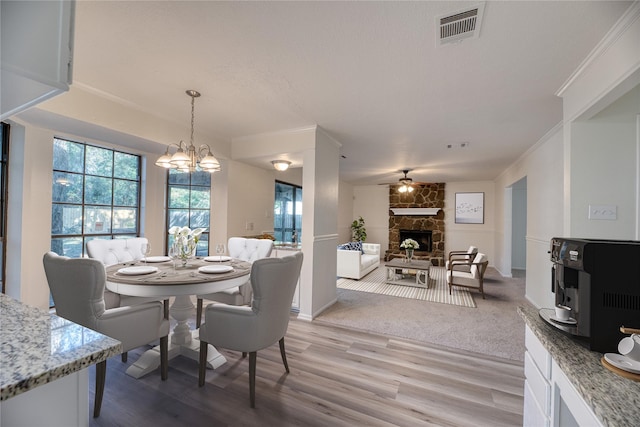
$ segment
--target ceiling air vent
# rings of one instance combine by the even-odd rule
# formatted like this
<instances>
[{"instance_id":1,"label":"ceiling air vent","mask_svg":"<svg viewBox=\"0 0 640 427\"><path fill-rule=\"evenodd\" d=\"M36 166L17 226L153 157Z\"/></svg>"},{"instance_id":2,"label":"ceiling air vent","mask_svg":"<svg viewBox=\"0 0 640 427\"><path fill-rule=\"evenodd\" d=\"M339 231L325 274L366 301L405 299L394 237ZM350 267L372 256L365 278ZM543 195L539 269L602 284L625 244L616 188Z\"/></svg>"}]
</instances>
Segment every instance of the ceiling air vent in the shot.
<instances>
[{"instance_id":1,"label":"ceiling air vent","mask_svg":"<svg viewBox=\"0 0 640 427\"><path fill-rule=\"evenodd\" d=\"M484 3L480 3L472 7L453 13L436 17L439 33L437 36L437 44L441 45L460 41L467 38L478 38L484 7Z\"/></svg>"}]
</instances>

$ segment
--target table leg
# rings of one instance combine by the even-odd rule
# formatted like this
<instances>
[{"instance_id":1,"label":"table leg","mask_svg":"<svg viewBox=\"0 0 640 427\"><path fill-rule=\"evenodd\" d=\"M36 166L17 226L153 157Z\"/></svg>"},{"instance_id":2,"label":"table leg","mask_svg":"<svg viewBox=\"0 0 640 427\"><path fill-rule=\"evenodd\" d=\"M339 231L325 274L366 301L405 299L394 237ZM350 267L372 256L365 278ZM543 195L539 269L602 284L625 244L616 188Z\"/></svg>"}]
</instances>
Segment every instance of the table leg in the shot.
<instances>
[{"instance_id":1,"label":"table leg","mask_svg":"<svg viewBox=\"0 0 640 427\"><path fill-rule=\"evenodd\" d=\"M428 288L429 282L429 271L427 270L417 270L416 273L416 285L420 287L423 287Z\"/></svg>"},{"instance_id":2,"label":"table leg","mask_svg":"<svg viewBox=\"0 0 640 427\"><path fill-rule=\"evenodd\" d=\"M200 333L196 330L191 330L188 325L187 321L194 312L194 306L189 295L182 295L176 297L170 308L170 316L178 322L170 334L168 357L170 360L180 355L188 357L196 361L199 361L199 351L200 343L198 337ZM157 369L160 365L160 352L159 345L145 352L135 363L133 363L126 371L127 374L135 378L139 378ZM208 349L207 368L214 369L226 363L226 358L216 350L214 346L209 345Z\"/></svg>"},{"instance_id":3,"label":"table leg","mask_svg":"<svg viewBox=\"0 0 640 427\"><path fill-rule=\"evenodd\" d=\"M387 282L390 281L395 280L395 268L393 268L387 267Z\"/></svg>"}]
</instances>

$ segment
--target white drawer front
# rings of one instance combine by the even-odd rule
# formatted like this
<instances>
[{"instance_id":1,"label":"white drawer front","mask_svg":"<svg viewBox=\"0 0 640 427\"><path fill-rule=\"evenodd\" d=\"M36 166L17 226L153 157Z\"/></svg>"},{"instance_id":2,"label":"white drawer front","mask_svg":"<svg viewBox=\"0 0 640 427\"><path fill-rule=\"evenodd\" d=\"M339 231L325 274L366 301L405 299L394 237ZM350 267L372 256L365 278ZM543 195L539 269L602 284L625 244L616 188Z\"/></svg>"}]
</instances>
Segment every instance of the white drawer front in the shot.
<instances>
[{"instance_id":1,"label":"white drawer front","mask_svg":"<svg viewBox=\"0 0 640 427\"><path fill-rule=\"evenodd\" d=\"M525 335L525 345L532 358L542 375L548 380L551 378L551 357L549 353L527 325Z\"/></svg>"},{"instance_id":2,"label":"white drawer front","mask_svg":"<svg viewBox=\"0 0 640 427\"><path fill-rule=\"evenodd\" d=\"M525 354L525 373L526 379L538 404L545 414L550 414L551 392L551 385L538 369L528 350Z\"/></svg>"}]
</instances>

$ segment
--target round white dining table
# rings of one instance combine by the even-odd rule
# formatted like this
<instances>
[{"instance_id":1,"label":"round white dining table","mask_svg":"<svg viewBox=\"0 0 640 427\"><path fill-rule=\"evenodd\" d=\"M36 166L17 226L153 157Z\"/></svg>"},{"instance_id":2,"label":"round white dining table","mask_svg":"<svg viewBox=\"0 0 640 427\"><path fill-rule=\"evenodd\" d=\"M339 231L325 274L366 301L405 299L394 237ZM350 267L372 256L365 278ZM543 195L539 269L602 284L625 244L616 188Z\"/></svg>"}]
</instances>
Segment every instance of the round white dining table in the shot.
<instances>
[{"instance_id":1,"label":"round white dining table","mask_svg":"<svg viewBox=\"0 0 640 427\"><path fill-rule=\"evenodd\" d=\"M130 296L162 298L176 297L169 310L170 315L177 323L170 334L169 349L169 359L182 355L197 361L199 360L199 331L190 329L187 321L193 313L195 307L190 296L218 292L245 284L252 268L250 263L235 259L224 261L214 261L218 257L195 258L183 267L179 262L175 268L172 260L161 262L147 263L140 261L111 265L106 268L107 278L106 288L113 292ZM160 364L160 356L159 345L146 352L127 369L126 373L135 378L139 378L156 369ZM226 358L209 344L207 363L207 368L214 369L226 363ZM225 272L203 272L203 270L221 270L231 268ZM163 257L150 257L150 259L159 260Z\"/></svg>"}]
</instances>

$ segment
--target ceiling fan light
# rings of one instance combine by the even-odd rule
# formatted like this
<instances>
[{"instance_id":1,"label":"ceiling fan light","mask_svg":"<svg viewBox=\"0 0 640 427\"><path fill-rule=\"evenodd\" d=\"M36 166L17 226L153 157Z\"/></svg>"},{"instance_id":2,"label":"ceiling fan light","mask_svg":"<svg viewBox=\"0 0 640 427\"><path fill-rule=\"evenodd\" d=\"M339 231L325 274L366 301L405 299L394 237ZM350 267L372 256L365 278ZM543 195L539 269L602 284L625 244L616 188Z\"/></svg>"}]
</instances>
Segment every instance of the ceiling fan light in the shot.
<instances>
[{"instance_id":1,"label":"ceiling fan light","mask_svg":"<svg viewBox=\"0 0 640 427\"><path fill-rule=\"evenodd\" d=\"M404 193L408 191L408 187L405 185L403 185L399 187L398 190L399 193Z\"/></svg>"},{"instance_id":2,"label":"ceiling fan light","mask_svg":"<svg viewBox=\"0 0 640 427\"><path fill-rule=\"evenodd\" d=\"M291 164L291 162L286 160L273 160L271 162L275 169L279 171L286 171L289 167Z\"/></svg>"}]
</instances>

